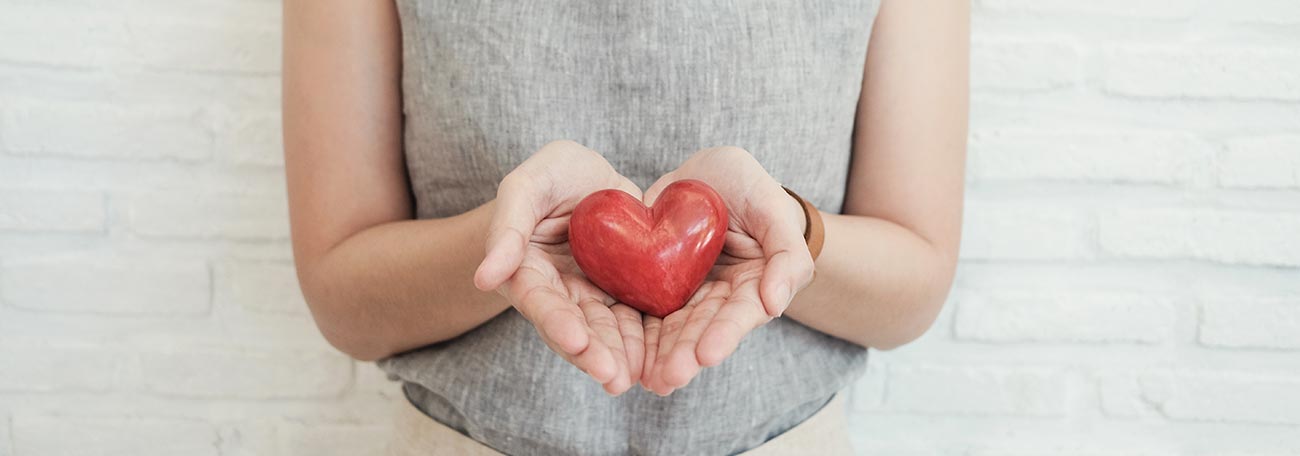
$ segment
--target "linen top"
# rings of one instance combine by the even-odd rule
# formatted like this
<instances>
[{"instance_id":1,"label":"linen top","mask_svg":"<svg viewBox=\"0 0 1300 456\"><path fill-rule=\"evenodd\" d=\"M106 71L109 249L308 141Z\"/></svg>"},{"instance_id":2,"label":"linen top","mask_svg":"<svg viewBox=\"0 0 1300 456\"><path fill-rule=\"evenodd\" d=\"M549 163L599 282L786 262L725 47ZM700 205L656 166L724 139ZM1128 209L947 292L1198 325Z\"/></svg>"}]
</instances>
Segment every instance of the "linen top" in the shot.
<instances>
[{"instance_id":1,"label":"linen top","mask_svg":"<svg viewBox=\"0 0 1300 456\"><path fill-rule=\"evenodd\" d=\"M879 0L661 2L640 0L554 0L530 2L463 0L396 0L402 24L404 151L418 218L438 218L462 213L491 200L502 177L548 141L569 138L603 154L615 169L644 189L701 148L724 145L740 146L751 152L776 179L827 212L840 212L846 185L854 123L869 35ZM804 421L862 373L867 350L780 317L750 333L723 364L702 370L690 384L663 398L636 387L621 396L609 397L596 382L549 350L528 321L512 308L458 338L381 360L379 366L401 382L408 399L429 416L497 450L513 454L734 454L754 447Z\"/></svg>"}]
</instances>

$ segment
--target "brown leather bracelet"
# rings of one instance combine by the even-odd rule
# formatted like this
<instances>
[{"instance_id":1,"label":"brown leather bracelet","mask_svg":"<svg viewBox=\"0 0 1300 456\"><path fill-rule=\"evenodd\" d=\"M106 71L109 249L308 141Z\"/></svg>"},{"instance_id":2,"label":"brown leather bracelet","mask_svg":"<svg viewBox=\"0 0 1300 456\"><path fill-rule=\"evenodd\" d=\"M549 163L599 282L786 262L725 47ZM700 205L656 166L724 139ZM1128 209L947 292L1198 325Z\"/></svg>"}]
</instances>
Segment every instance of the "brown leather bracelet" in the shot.
<instances>
[{"instance_id":1,"label":"brown leather bracelet","mask_svg":"<svg viewBox=\"0 0 1300 456\"><path fill-rule=\"evenodd\" d=\"M804 238L812 258L816 261L822 250L825 236L822 218L818 209L789 188L782 186L783 189L800 204L803 209L805 217Z\"/></svg>"}]
</instances>

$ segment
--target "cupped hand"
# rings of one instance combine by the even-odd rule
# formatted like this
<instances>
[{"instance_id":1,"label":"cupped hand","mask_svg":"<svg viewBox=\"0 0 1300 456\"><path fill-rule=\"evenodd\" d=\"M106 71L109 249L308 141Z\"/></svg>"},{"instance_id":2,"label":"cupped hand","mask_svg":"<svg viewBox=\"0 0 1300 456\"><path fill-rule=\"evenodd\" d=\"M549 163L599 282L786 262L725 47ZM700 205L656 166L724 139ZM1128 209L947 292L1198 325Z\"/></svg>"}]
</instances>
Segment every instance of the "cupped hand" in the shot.
<instances>
[{"instance_id":1,"label":"cupped hand","mask_svg":"<svg viewBox=\"0 0 1300 456\"><path fill-rule=\"evenodd\" d=\"M683 179L699 179L714 188L728 206L730 221L722 254L708 277L684 307L661 319L644 316L646 346L642 384L655 393L665 395L688 384L703 368L717 365L733 353L748 333L783 313L796 293L812 281L814 266L803 235L805 221L803 209L747 151L732 146L701 150L675 170L663 176L647 190L645 199L649 205L668 184Z\"/></svg>"},{"instance_id":2,"label":"cupped hand","mask_svg":"<svg viewBox=\"0 0 1300 456\"><path fill-rule=\"evenodd\" d=\"M639 312L614 300L585 278L572 259L567 238L569 217L579 201L592 192L611 188L620 189L640 198L641 192L631 181L616 172L599 154L571 141L557 141L546 145L505 177L499 186L492 219L487 233L486 254L474 277L476 288L501 292L520 313L533 324L547 346L600 383L610 395L622 394L640 379L644 355L643 323Z\"/></svg>"}]
</instances>

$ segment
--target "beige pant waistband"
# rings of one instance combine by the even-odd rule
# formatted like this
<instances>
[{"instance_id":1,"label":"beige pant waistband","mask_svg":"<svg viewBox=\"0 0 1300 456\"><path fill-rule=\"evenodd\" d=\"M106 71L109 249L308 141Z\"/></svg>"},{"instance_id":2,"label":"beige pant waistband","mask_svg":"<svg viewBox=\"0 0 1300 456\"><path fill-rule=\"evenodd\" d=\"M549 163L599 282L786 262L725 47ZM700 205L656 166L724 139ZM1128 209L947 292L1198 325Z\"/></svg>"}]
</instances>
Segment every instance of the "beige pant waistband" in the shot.
<instances>
[{"instance_id":1,"label":"beige pant waistband","mask_svg":"<svg viewBox=\"0 0 1300 456\"><path fill-rule=\"evenodd\" d=\"M500 456L500 453L428 417L407 401L400 400L396 410L394 436L389 448L389 456L440 456L447 455L476 456ZM803 455L852 455L853 451L848 438L844 401L842 393L836 395L828 404L804 422L758 447L744 453L748 456Z\"/></svg>"}]
</instances>

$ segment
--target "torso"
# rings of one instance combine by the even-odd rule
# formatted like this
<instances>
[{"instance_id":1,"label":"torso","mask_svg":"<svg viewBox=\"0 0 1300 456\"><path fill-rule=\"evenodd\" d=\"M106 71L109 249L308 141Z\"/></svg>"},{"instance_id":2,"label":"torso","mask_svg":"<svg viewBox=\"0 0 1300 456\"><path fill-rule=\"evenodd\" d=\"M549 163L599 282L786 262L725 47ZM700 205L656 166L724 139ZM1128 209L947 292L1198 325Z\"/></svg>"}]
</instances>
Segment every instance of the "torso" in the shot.
<instances>
[{"instance_id":1,"label":"torso","mask_svg":"<svg viewBox=\"0 0 1300 456\"><path fill-rule=\"evenodd\" d=\"M501 177L551 139L572 139L604 154L614 167L644 188L701 148L729 144L748 149L777 179L828 212L840 211L850 155L854 116L876 0L783 2L769 0L693 3L624 0L532 2L397 0L402 20L404 65L405 154L420 218L456 215L490 200ZM637 388L615 399L605 395L599 386L550 351L516 312L510 310L457 339L381 361L381 367L405 381L408 395L426 414L506 453L666 454L739 452L757 445L808 417L857 376L865 362L865 350L786 319L775 320L751 333L727 362L703 371L692 383L664 399Z\"/></svg>"}]
</instances>

